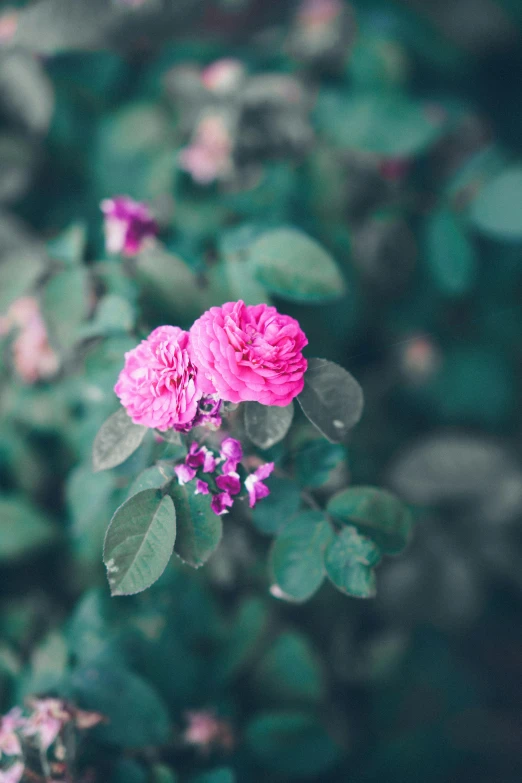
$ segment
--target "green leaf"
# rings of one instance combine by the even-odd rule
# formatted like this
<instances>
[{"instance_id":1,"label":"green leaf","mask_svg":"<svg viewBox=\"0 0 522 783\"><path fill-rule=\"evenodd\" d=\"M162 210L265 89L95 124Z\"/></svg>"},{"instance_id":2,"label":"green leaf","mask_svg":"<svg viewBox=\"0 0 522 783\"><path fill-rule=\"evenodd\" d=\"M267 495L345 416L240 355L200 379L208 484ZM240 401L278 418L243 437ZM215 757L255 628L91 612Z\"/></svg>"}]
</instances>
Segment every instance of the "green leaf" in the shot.
<instances>
[{"instance_id":1,"label":"green leaf","mask_svg":"<svg viewBox=\"0 0 522 783\"><path fill-rule=\"evenodd\" d=\"M56 237L50 240L46 243L47 251L50 257L54 260L60 261L69 266L75 266L82 263L85 252L87 240L87 232L85 223L74 223Z\"/></svg>"},{"instance_id":2,"label":"green leaf","mask_svg":"<svg viewBox=\"0 0 522 783\"><path fill-rule=\"evenodd\" d=\"M275 534L282 528L297 511L300 505L301 499L300 489L293 480L272 475L267 481L271 493L252 509L252 521L258 531L265 534Z\"/></svg>"},{"instance_id":3,"label":"green leaf","mask_svg":"<svg viewBox=\"0 0 522 783\"><path fill-rule=\"evenodd\" d=\"M221 767L216 769L206 772L197 776L191 780L191 783L235 783L236 778L233 771L227 767Z\"/></svg>"},{"instance_id":4,"label":"green leaf","mask_svg":"<svg viewBox=\"0 0 522 783\"><path fill-rule=\"evenodd\" d=\"M270 557L270 566L276 582L286 596L296 601L306 601L315 593L322 583L325 575L324 554L326 548L332 540L333 532L329 523L320 511L309 511L300 513L285 526L274 541Z\"/></svg>"},{"instance_id":5,"label":"green leaf","mask_svg":"<svg viewBox=\"0 0 522 783\"><path fill-rule=\"evenodd\" d=\"M127 494L127 499L146 489L159 489L164 487L175 475L172 465L166 463L160 463L146 469L140 473L131 485Z\"/></svg>"},{"instance_id":6,"label":"green leaf","mask_svg":"<svg viewBox=\"0 0 522 783\"><path fill-rule=\"evenodd\" d=\"M262 449L269 449L285 437L292 423L294 412L293 402L286 406L281 407L275 406L267 406L253 401L244 403L245 413L245 426L248 437L257 446Z\"/></svg>"},{"instance_id":7,"label":"green leaf","mask_svg":"<svg viewBox=\"0 0 522 783\"><path fill-rule=\"evenodd\" d=\"M376 582L373 567L380 561L380 551L374 542L360 535L354 527L345 527L334 539L325 552L325 564L327 576L340 591L354 597L363 598L370 598L376 595Z\"/></svg>"},{"instance_id":8,"label":"green leaf","mask_svg":"<svg viewBox=\"0 0 522 783\"><path fill-rule=\"evenodd\" d=\"M295 455L295 463L296 477L301 486L312 488L320 487L329 481L333 471L346 459L346 452L343 446L336 444L332 444L322 439L315 439L304 444Z\"/></svg>"},{"instance_id":9,"label":"green leaf","mask_svg":"<svg viewBox=\"0 0 522 783\"><path fill-rule=\"evenodd\" d=\"M193 320L202 312L203 290L199 285L197 277L184 260L177 255L166 251L159 243L155 244L142 250L136 260L136 277L147 299L156 299L159 304L177 317L177 322L188 322Z\"/></svg>"},{"instance_id":10,"label":"green leaf","mask_svg":"<svg viewBox=\"0 0 522 783\"><path fill-rule=\"evenodd\" d=\"M246 731L246 741L249 751L258 762L268 769L299 780L323 774L339 760L339 750L316 717L308 712L284 710L260 713L248 725Z\"/></svg>"},{"instance_id":11,"label":"green leaf","mask_svg":"<svg viewBox=\"0 0 522 783\"><path fill-rule=\"evenodd\" d=\"M97 433L93 446L93 466L95 472L112 468L124 462L139 447L147 432L147 428L133 423L124 408L120 409L108 418Z\"/></svg>"},{"instance_id":12,"label":"green leaf","mask_svg":"<svg viewBox=\"0 0 522 783\"><path fill-rule=\"evenodd\" d=\"M265 233L252 244L249 253L249 262L252 266L257 280L271 292L283 298L306 303L318 303L330 301L344 295L345 284L337 266L329 253L313 240L303 233L293 228L280 228Z\"/></svg>"},{"instance_id":13,"label":"green leaf","mask_svg":"<svg viewBox=\"0 0 522 783\"><path fill-rule=\"evenodd\" d=\"M29 291L42 275L45 270L45 263L42 254L35 248L33 253L27 248L21 251L12 251L3 258L0 264L0 313L5 313L12 302Z\"/></svg>"},{"instance_id":14,"label":"green leaf","mask_svg":"<svg viewBox=\"0 0 522 783\"><path fill-rule=\"evenodd\" d=\"M402 501L386 490L367 486L347 488L331 498L327 506L328 512L346 523L354 526L362 533L371 537L382 551L389 554L396 554L401 552L407 544L413 527L413 518L409 510Z\"/></svg>"},{"instance_id":15,"label":"green leaf","mask_svg":"<svg viewBox=\"0 0 522 783\"><path fill-rule=\"evenodd\" d=\"M74 550L79 559L92 567L93 563L101 565L100 559L107 522L111 515L114 507L115 481L115 476L111 473L94 474L90 465L83 464L75 468L69 476L66 487L66 496L71 519L71 537Z\"/></svg>"},{"instance_id":16,"label":"green leaf","mask_svg":"<svg viewBox=\"0 0 522 783\"><path fill-rule=\"evenodd\" d=\"M320 701L324 694L324 681L323 672L315 655L306 638L300 634L293 632L285 632L280 634L261 661L255 673L255 680L257 689L264 699L279 701L286 703L290 700L306 701L311 702Z\"/></svg>"},{"instance_id":17,"label":"green leaf","mask_svg":"<svg viewBox=\"0 0 522 783\"><path fill-rule=\"evenodd\" d=\"M384 92L371 92L347 96L343 93L331 90L320 95L317 106L316 115L319 126L328 140L339 147L375 153L382 156L392 158L409 158L421 153L438 139L446 128L445 111L434 111L426 104L417 103L393 91Z\"/></svg>"},{"instance_id":18,"label":"green leaf","mask_svg":"<svg viewBox=\"0 0 522 783\"><path fill-rule=\"evenodd\" d=\"M130 498L117 509L108 528L105 540L103 557L107 572L112 595L130 595L143 591L157 580L165 569L172 553L176 536L176 512L171 498L154 489L146 489Z\"/></svg>"},{"instance_id":19,"label":"green leaf","mask_svg":"<svg viewBox=\"0 0 522 783\"><path fill-rule=\"evenodd\" d=\"M170 718L166 707L161 698L151 686L124 666L100 661L99 663L91 662L84 667L76 670L71 676L69 684L70 696L80 708L99 712L106 716L108 721L92 730L92 736L104 743L127 749L157 746L167 742L170 730Z\"/></svg>"},{"instance_id":20,"label":"green leaf","mask_svg":"<svg viewBox=\"0 0 522 783\"><path fill-rule=\"evenodd\" d=\"M178 783L178 777L176 773L168 767L162 764L156 764L152 770L152 774L151 783Z\"/></svg>"},{"instance_id":21,"label":"green leaf","mask_svg":"<svg viewBox=\"0 0 522 783\"><path fill-rule=\"evenodd\" d=\"M5 563L23 558L53 543L56 538L56 530L48 518L36 508L27 502L23 497L12 496L0 498L0 562Z\"/></svg>"},{"instance_id":22,"label":"green leaf","mask_svg":"<svg viewBox=\"0 0 522 783\"><path fill-rule=\"evenodd\" d=\"M169 492L175 504L178 530L175 548L176 554L185 562L195 568L202 566L219 545L222 534L222 522L221 517L215 514L211 509L209 496L201 495L195 495L193 486L182 486L175 482L170 487Z\"/></svg>"},{"instance_id":23,"label":"green leaf","mask_svg":"<svg viewBox=\"0 0 522 783\"><path fill-rule=\"evenodd\" d=\"M136 316L134 309L130 303L123 297L113 294L108 294L100 299L95 315L93 320L83 325L79 331L78 336L84 339L97 336L109 336L124 333L128 333L133 329Z\"/></svg>"},{"instance_id":24,"label":"green leaf","mask_svg":"<svg viewBox=\"0 0 522 783\"><path fill-rule=\"evenodd\" d=\"M338 365L325 359L312 358L308 362L308 368L305 374L305 383L303 391L297 398L306 416L329 441L336 443L344 441L349 431L361 418L363 407L363 395L361 387L351 374Z\"/></svg>"},{"instance_id":25,"label":"green leaf","mask_svg":"<svg viewBox=\"0 0 522 783\"><path fill-rule=\"evenodd\" d=\"M70 350L79 337L78 331L87 314L88 308L88 277L87 270L80 266L76 266L65 270L52 277L44 289L42 301L42 312L48 328L51 340L57 343L58 347L64 350Z\"/></svg>"},{"instance_id":26,"label":"green leaf","mask_svg":"<svg viewBox=\"0 0 522 783\"><path fill-rule=\"evenodd\" d=\"M242 601L232 627L227 635L225 644L220 659L219 667L224 680L234 676L237 672L242 670L259 648L260 643L266 631L269 617L266 603L257 598L247 598Z\"/></svg>"},{"instance_id":27,"label":"green leaf","mask_svg":"<svg viewBox=\"0 0 522 783\"><path fill-rule=\"evenodd\" d=\"M460 224L450 210L443 208L433 213L426 222L426 257L433 279L442 292L450 296L459 296L467 293L474 283L477 270L477 261L473 247Z\"/></svg>"},{"instance_id":28,"label":"green leaf","mask_svg":"<svg viewBox=\"0 0 522 783\"><path fill-rule=\"evenodd\" d=\"M484 233L500 240L513 241L522 241L522 166L513 166L483 186L470 208L470 218L475 227Z\"/></svg>"}]
</instances>

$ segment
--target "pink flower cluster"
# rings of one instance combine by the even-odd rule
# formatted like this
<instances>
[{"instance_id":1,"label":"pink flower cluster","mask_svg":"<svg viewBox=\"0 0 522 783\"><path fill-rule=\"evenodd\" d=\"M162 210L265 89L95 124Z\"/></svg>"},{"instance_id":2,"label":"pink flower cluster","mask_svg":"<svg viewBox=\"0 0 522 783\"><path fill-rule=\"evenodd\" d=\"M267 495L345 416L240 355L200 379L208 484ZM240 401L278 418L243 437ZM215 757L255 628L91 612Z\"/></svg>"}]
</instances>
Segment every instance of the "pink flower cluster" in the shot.
<instances>
[{"instance_id":1,"label":"pink flower cluster","mask_svg":"<svg viewBox=\"0 0 522 783\"><path fill-rule=\"evenodd\" d=\"M183 739L186 744L194 746L199 749L202 753L207 754L214 748L220 748L228 751L233 749L235 742L233 731L228 721L217 717L213 710L208 709L204 710L193 710L185 712L185 718L187 722L187 726L183 734Z\"/></svg>"},{"instance_id":2,"label":"pink flower cluster","mask_svg":"<svg viewBox=\"0 0 522 783\"><path fill-rule=\"evenodd\" d=\"M183 485L196 479L195 494L212 494L211 507L215 514L220 515L226 514L233 505L235 497L240 495L243 483L249 498L249 504L251 508L255 506L256 502L270 494L270 490L263 482L272 472L274 468L274 463L267 463L262 465L242 482L238 470L238 466L243 456L243 451L240 441L230 437L221 442L219 457L206 447L193 442L183 463L175 467L175 471L180 484ZM213 476L219 466L220 474Z\"/></svg>"},{"instance_id":3,"label":"pink flower cluster","mask_svg":"<svg viewBox=\"0 0 522 783\"><path fill-rule=\"evenodd\" d=\"M109 199L102 200L101 208L105 216L105 222L104 227L106 243L106 248L109 253L119 253L130 257L135 255L142 249L146 242L156 236L158 227L147 205L136 201L127 196L120 196Z\"/></svg>"},{"instance_id":4,"label":"pink flower cluster","mask_svg":"<svg viewBox=\"0 0 522 783\"><path fill-rule=\"evenodd\" d=\"M59 368L59 358L49 343L47 330L39 308L38 301L33 297L23 297L14 301L5 316L0 319L0 336L9 333L13 328L18 330L18 334L13 343L13 358L15 369L24 382L31 384L50 377L56 373Z\"/></svg>"},{"instance_id":5,"label":"pink flower cluster","mask_svg":"<svg viewBox=\"0 0 522 783\"><path fill-rule=\"evenodd\" d=\"M24 716L22 709L15 707L8 713L0 718L0 760L4 756L13 757L20 757L22 753L22 741L26 738L36 743L41 752L46 754L50 747L57 741L64 726L69 723L73 723L78 729L88 729L105 720L104 716L98 713L80 710L62 700L51 698L45 699L33 699L29 701L30 715ZM0 771L0 783L19 783L25 772L24 763L17 758L6 771Z\"/></svg>"},{"instance_id":6,"label":"pink flower cluster","mask_svg":"<svg viewBox=\"0 0 522 783\"><path fill-rule=\"evenodd\" d=\"M297 321L264 304L247 306L242 300L211 308L196 321L189 332L170 326L158 327L134 349L125 354L125 364L115 387L116 393L134 422L161 431L172 429L187 431L200 424L213 424L219 426L219 407L222 401L237 403L250 400L266 405L285 406L302 391L307 363L301 352L308 342Z\"/></svg>"}]
</instances>

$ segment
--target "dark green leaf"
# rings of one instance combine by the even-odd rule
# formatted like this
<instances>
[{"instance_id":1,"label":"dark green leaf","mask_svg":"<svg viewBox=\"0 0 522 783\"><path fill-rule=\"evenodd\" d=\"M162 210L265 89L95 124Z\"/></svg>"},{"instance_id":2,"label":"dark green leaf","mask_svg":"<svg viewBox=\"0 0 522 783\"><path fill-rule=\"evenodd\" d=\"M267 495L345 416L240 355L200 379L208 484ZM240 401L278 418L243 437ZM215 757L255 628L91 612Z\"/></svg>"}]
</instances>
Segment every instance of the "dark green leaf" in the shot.
<instances>
[{"instance_id":1,"label":"dark green leaf","mask_svg":"<svg viewBox=\"0 0 522 783\"><path fill-rule=\"evenodd\" d=\"M130 487L127 494L128 498L146 489L159 489L165 486L174 476L174 470L172 466L166 462L156 464L156 465L146 469L139 474Z\"/></svg>"},{"instance_id":2,"label":"dark green leaf","mask_svg":"<svg viewBox=\"0 0 522 783\"><path fill-rule=\"evenodd\" d=\"M305 601L313 595L320 586L325 575L324 560L324 553L333 536L333 532L329 523L321 512L317 511L302 512L285 526L276 538L271 551L270 566L276 582L285 595L296 601Z\"/></svg>"},{"instance_id":3,"label":"dark green leaf","mask_svg":"<svg viewBox=\"0 0 522 783\"><path fill-rule=\"evenodd\" d=\"M293 402L286 406L282 407L262 405L256 402L245 402L245 426L248 437L257 446L262 449L268 449L283 439L287 433L291 425L294 413L294 407Z\"/></svg>"},{"instance_id":4,"label":"dark green leaf","mask_svg":"<svg viewBox=\"0 0 522 783\"><path fill-rule=\"evenodd\" d=\"M152 776L151 783L177 783L178 777L176 773L168 767L162 764L156 764L152 770Z\"/></svg>"},{"instance_id":5,"label":"dark green leaf","mask_svg":"<svg viewBox=\"0 0 522 783\"><path fill-rule=\"evenodd\" d=\"M76 670L71 677L69 687L71 697L80 708L99 712L107 717L107 723L95 728L93 733L100 741L123 748L137 748L161 745L168 740L170 725L170 719L165 705L154 689L142 679L121 665L93 662L83 668Z\"/></svg>"},{"instance_id":6,"label":"dark green leaf","mask_svg":"<svg viewBox=\"0 0 522 783\"><path fill-rule=\"evenodd\" d=\"M22 558L52 543L56 538L56 530L48 518L36 508L31 505L23 497L12 496L0 498L0 562L6 562Z\"/></svg>"},{"instance_id":7,"label":"dark green leaf","mask_svg":"<svg viewBox=\"0 0 522 783\"><path fill-rule=\"evenodd\" d=\"M222 519L211 510L210 497L203 495L194 495L194 485L181 485L174 481L169 490L176 509L177 524L178 530L175 551L182 560L193 567L198 568L204 564L220 543L222 532Z\"/></svg>"},{"instance_id":8,"label":"dark green leaf","mask_svg":"<svg viewBox=\"0 0 522 783\"><path fill-rule=\"evenodd\" d=\"M233 772L230 768L220 767L220 768L206 772L192 779L191 778L191 783L235 783L236 778Z\"/></svg>"},{"instance_id":9,"label":"dark green leaf","mask_svg":"<svg viewBox=\"0 0 522 783\"><path fill-rule=\"evenodd\" d=\"M305 387L297 398L305 414L326 438L332 442L342 442L346 437L349 431L359 420L362 414L363 406L363 395L361 387L351 374L338 365L325 359L312 358L308 362L308 368L305 374Z\"/></svg>"},{"instance_id":10,"label":"dark green leaf","mask_svg":"<svg viewBox=\"0 0 522 783\"><path fill-rule=\"evenodd\" d=\"M241 603L232 627L228 634L225 646L223 650L221 660L222 674L223 678L228 678L233 676L242 669L259 648L260 642L266 630L268 622L268 612L266 604L258 598L247 598Z\"/></svg>"},{"instance_id":11,"label":"dark green leaf","mask_svg":"<svg viewBox=\"0 0 522 783\"><path fill-rule=\"evenodd\" d=\"M172 553L176 536L176 513L172 499L167 495L163 497L159 490L146 489L130 498L115 512L106 534L103 557L107 572L112 595L130 595L144 590L152 584L160 577L167 565Z\"/></svg>"},{"instance_id":12,"label":"dark green leaf","mask_svg":"<svg viewBox=\"0 0 522 783\"><path fill-rule=\"evenodd\" d=\"M343 295L345 288L343 279L333 259L320 245L298 230L291 228L280 228L264 234L253 243L249 252L249 262L253 267L257 280L271 292L279 296L296 301L309 302L326 302Z\"/></svg>"},{"instance_id":13,"label":"dark green leaf","mask_svg":"<svg viewBox=\"0 0 522 783\"><path fill-rule=\"evenodd\" d=\"M122 463L139 447L147 432L147 428L133 423L124 408L120 409L107 419L100 429L94 441L93 448L93 466L95 472L112 468Z\"/></svg>"},{"instance_id":14,"label":"dark green leaf","mask_svg":"<svg viewBox=\"0 0 522 783\"><path fill-rule=\"evenodd\" d=\"M472 223L482 232L505 241L518 241L522 239L522 166L513 166L482 187L478 195L471 205L470 216Z\"/></svg>"},{"instance_id":15,"label":"dark green leaf","mask_svg":"<svg viewBox=\"0 0 522 783\"><path fill-rule=\"evenodd\" d=\"M42 275L45 270L44 256L35 249L32 253L28 248L18 252L14 251L9 253L0 263L0 312L5 313L11 303L16 299L28 292Z\"/></svg>"},{"instance_id":16,"label":"dark green leaf","mask_svg":"<svg viewBox=\"0 0 522 783\"><path fill-rule=\"evenodd\" d=\"M259 692L265 700L287 702L291 700L318 702L324 695L324 682L323 673L318 661L305 637L297 633L291 632L284 632L276 639L260 663L255 673L255 681Z\"/></svg>"},{"instance_id":17,"label":"dark green leaf","mask_svg":"<svg viewBox=\"0 0 522 783\"><path fill-rule=\"evenodd\" d=\"M325 564L327 575L334 585L342 592L354 597L363 598L370 598L376 595L376 581L373 566L380 561L380 551L373 541L360 535L354 527L345 527L334 539L325 552Z\"/></svg>"},{"instance_id":18,"label":"dark green leaf","mask_svg":"<svg viewBox=\"0 0 522 783\"><path fill-rule=\"evenodd\" d=\"M339 757L339 750L316 717L312 714L306 712L285 710L258 714L247 727L246 740L249 750L262 765L269 770L288 775L297 780L315 777L324 773L336 763Z\"/></svg>"},{"instance_id":19,"label":"dark green leaf","mask_svg":"<svg viewBox=\"0 0 522 783\"><path fill-rule=\"evenodd\" d=\"M74 223L56 237L47 242L47 250L50 257L54 260L60 261L69 266L74 266L82 263L86 247L87 237L86 227L84 223Z\"/></svg>"},{"instance_id":20,"label":"dark green leaf","mask_svg":"<svg viewBox=\"0 0 522 783\"><path fill-rule=\"evenodd\" d=\"M413 519L409 510L402 501L386 490L373 487L363 486L347 488L331 498L327 506L329 513L346 523L355 526L360 532L371 537L383 552L390 554L396 554L402 551L407 544L413 527Z\"/></svg>"},{"instance_id":21,"label":"dark green leaf","mask_svg":"<svg viewBox=\"0 0 522 783\"><path fill-rule=\"evenodd\" d=\"M58 347L64 350L70 350L79 337L79 328L88 313L88 275L86 269L80 266L76 266L64 270L53 277L44 288L42 303L42 310L49 332L51 340L57 343Z\"/></svg>"},{"instance_id":22,"label":"dark green leaf","mask_svg":"<svg viewBox=\"0 0 522 783\"><path fill-rule=\"evenodd\" d=\"M473 247L460 224L450 210L442 208L436 211L429 218L426 225L426 257L434 280L442 292L451 296L457 296L467 293L474 283L477 270L477 261Z\"/></svg>"},{"instance_id":23,"label":"dark green leaf","mask_svg":"<svg viewBox=\"0 0 522 783\"><path fill-rule=\"evenodd\" d=\"M344 446L329 443L322 439L317 439L306 443L300 448L295 457L295 467L297 479L301 486L313 488L319 487L327 483L333 472L346 458L346 452Z\"/></svg>"},{"instance_id":24,"label":"dark green leaf","mask_svg":"<svg viewBox=\"0 0 522 783\"><path fill-rule=\"evenodd\" d=\"M293 480L272 476L266 482L270 489L270 495L257 504L252 512L252 520L254 525L259 532L267 534L273 534L278 532L298 510L301 500L300 489Z\"/></svg>"}]
</instances>

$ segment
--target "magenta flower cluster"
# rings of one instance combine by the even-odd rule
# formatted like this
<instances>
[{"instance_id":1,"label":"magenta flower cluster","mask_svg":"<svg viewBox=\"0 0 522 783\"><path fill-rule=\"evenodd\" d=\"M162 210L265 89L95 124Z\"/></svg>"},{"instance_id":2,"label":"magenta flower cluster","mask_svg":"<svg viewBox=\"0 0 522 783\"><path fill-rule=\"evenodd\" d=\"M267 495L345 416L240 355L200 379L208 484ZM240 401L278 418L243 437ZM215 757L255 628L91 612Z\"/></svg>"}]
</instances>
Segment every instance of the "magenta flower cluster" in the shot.
<instances>
[{"instance_id":1,"label":"magenta flower cluster","mask_svg":"<svg viewBox=\"0 0 522 783\"><path fill-rule=\"evenodd\" d=\"M226 514L242 491L242 483L238 470L238 466L243 456L243 450L240 442L236 439L228 437L221 444L219 456L206 447L193 442L183 463L174 468L180 485L184 485L196 479L195 494L212 494L211 507L215 514L220 515ZM267 463L262 465L254 472L247 476L243 483L249 498L249 504L252 509L257 501L270 494L270 490L263 482L273 471L275 463Z\"/></svg>"},{"instance_id":2,"label":"magenta flower cluster","mask_svg":"<svg viewBox=\"0 0 522 783\"><path fill-rule=\"evenodd\" d=\"M135 255L142 249L146 242L156 236L158 227L147 205L136 201L127 196L119 196L102 201L101 208L105 217L104 229L105 233L106 248L109 253L120 254L131 257Z\"/></svg>"}]
</instances>

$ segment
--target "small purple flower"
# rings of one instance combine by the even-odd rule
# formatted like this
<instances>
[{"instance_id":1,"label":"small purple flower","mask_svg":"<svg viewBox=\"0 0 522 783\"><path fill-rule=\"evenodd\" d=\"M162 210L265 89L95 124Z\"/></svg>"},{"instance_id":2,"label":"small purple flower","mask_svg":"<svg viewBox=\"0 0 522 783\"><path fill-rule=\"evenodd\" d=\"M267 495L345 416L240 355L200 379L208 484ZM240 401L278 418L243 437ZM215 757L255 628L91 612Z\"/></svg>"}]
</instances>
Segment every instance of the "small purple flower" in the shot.
<instances>
[{"instance_id":1,"label":"small purple flower","mask_svg":"<svg viewBox=\"0 0 522 783\"><path fill-rule=\"evenodd\" d=\"M218 476L216 479L216 483L219 489L229 493L231 495L239 494L241 490L241 484L239 475L235 472L231 472L227 474Z\"/></svg>"},{"instance_id":2,"label":"small purple flower","mask_svg":"<svg viewBox=\"0 0 522 783\"><path fill-rule=\"evenodd\" d=\"M196 469L202 467L204 473L212 472L216 469L217 461L212 452L204 446L200 447L196 442L193 442L190 447L189 452L185 460L185 464L190 467Z\"/></svg>"},{"instance_id":3,"label":"small purple flower","mask_svg":"<svg viewBox=\"0 0 522 783\"><path fill-rule=\"evenodd\" d=\"M209 494L209 488L208 483L200 479L197 479L196 484L196 488L194 494L202 494L206 495Z\"/></svg>"},{"instance_id":4,"label":"small purple flower","mask_svg":"<svg viewBox=\"0 0 522 783\"><path fill-rule=\"evenodd\" d=\"M226 438L221 445L220 453L222 458L226 460L222 469L224 474L232 473L236 472L238 464L242 458L243 452L240 441L233 438Z\"/></svg>"},{"instance_id":5,"label":"small purple flower","mask_svg":"<svg viewBox=\"0 0 522 783\"><path fill-rule=\"evenodd\" d=\"M175 466L174 470L177 476L180 485L182 486L187 483L194 479L196 475L196 469L192 468L185 464Z\"/></svg>"},{"instance_id":6,"label":"small purple flower","mask_svg":"<svg viewBox=\"0 0 522 783\"><path fill-rule=\"evenodd\" d=\"M258 500L268 496L270 492L269 488L263 483L263 479L266 479L272 472L274 468L274 463L265 463L259 467L256 471L248 476L245 481L245 486L249 495L249 504L250 508L253 508Z\"/></svg>"},{"instance_id":7,"label":"small purple flower","mask_svg":"<svg viewBox=\"0 0 522 783\"><path fill-rule=\"evenodd\" d=\"M106 199L101 202L101 208L105 216L105 235L107 252L112 253L120 253L126 256L134 256L141 250L146 240L155 236L158 230L157 223L153 218L147 205L136 201L126 196L120 196L110 199Z\"/></svg>"},{"instance_id":8,"label":"small purple flower","mask_svg":"<svg viewBox=\"0 0 522 783\"><path fill-rule=\"evenodd\" d=\"M233 505L233 500L228 492L223 492L217 494L212 497L211 506L213 512L217 515L222 515L228 513L228 509Z\"/></svg>"}]
</instances>

